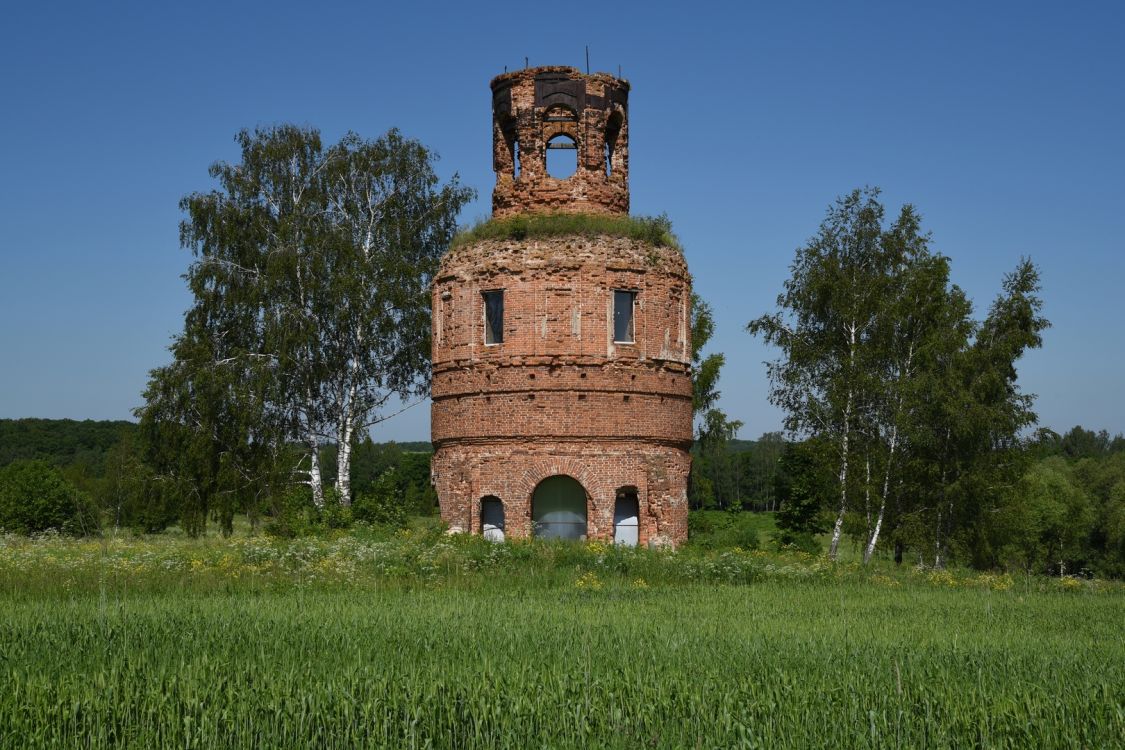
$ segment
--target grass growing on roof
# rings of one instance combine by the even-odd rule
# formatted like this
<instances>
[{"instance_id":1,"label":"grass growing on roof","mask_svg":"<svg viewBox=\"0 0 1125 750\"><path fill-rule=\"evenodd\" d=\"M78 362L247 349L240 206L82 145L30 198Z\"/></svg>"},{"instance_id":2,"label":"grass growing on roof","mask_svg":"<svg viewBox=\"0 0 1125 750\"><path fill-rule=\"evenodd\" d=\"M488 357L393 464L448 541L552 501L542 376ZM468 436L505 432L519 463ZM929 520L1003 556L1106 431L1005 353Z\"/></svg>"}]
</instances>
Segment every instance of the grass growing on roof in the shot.
<instances>
[{"instance_id":1,"label":"grass growing on roof","mask_svg":"<svg viewBox=\"0 0 1125 750\"><path fill-rule=\"evenodd\" d=\"M452 249L481 241L494 239L509 240L575 235L592 237L599 236L625 237L657 246L671 247L682 251L682 247L673 231L670 219L664 214L654 217L559 213L525 214L504 218L480 221L458 233L450 244Z\"/></svg>"}]
</instances>

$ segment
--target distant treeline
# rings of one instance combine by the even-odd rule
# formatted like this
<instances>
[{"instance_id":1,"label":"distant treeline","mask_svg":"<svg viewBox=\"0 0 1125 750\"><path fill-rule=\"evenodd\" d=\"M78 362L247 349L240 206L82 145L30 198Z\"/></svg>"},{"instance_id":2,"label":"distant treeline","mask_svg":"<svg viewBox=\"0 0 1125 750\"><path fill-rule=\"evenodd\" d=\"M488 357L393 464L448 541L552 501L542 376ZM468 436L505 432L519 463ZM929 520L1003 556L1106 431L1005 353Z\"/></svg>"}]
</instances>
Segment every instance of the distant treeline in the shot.
<instances>
[{"instance_id":1,"label":"distant treeline","mask_svg":"<svg viewBox=\"0 0 1125 750\"><path fill-rule=\"evenodd\" d=\"M714 509L768 511L779 510L775 487L779 463L787 442L781 432L767 432L757 440L734 439L723 441L698 440L692 450L693 462L688 504L693 509Z\"/></svg>"},{"instance_id":2,"label":"distant treeline","mask_svg":"<svg viewBox=\"0 0 1125 750\"><path fill-rule=\"evenodd\" d=\"M1061 574L1084 573L1125 578L1125 437L1078 427L1060 435L1044 428L1022 442L1022 450L1012 458L1022 463L1021 478L1014 486L995 487L995 511L980 516L969 535L959 537L952 559L969 566ZM101 527L153 532L184 522L194 512L189 499L163 491L161 478L146 467L139 454L137 425L126 421L0 420L0 526L11 532L56 528L83 534ZM818 537L831 521L839 485L819 455L823 448L813 441L791 442L775 431L754 440L700 440L694 448L689 500L692 509L775 512L779 533L773 541L822 551ZM232 514L243 514L281 534L299 534L363 520L375 523L401 523L406 515L435 514L438 504L430 482L431 445L427 442L375 443L369 437L355 445L350 475L356 499L350 511L336 511L333 505L315 517L311 515L307 488L282 476L282 485L292 482L290 491L232 493L207 511L208 520L228 523ZM905 562L925 560L925 535L906 513L888 517L888 556ZM844 532L862 544L865 520L860 508L848 516ZM335 446L327 446L320 451L325 483L334 482Z\"/></svg>"},{"instance_id":3,"label":"distant treeline","mask_svg":"<svg viewBox=\"0 0 1125 750\"><path fill-rule=\"evenodd\" d=\"M767 432L756 440L733 439L720 444L717 450L710 450L707 443L697 442L692 450L693 460L692 481L688 501L693 509L717 509L763 511L778 511L779 503L776 490L779 482L784 483L780 461L788 442L781 432ZM1113 454L1125 452L1125 435L1111 436L1106 430L1094 431L1077 426L1062 435L1048 429L1039 430L1029 445L1030 455L1038 460L1056 456L1071 460L1106 458Z\"/></svg>"},{"instance_id":4,"label":"distant treeline","mask_svg":"<svg viewBox=\"0 0 1125 750\"><path fill-rule=\"evenodd\" d=\"M137 425L128 421L107 421L29 418L25 419L0 419L0 467L21 459L43 460L59 467L80 467L81 472L94 476L104 475L105 459L110 449L124 438L135 434Z\"/></svg>"},{"instance_id":5,"label":"distant treeline","mask_svg":"<svg viewBox=\"0 0 1125 750\"><path fill-rule=\"evenodd\" d=\"M993 511L979 515L953 545L953 559L976 568L999 568L1056 574L1088 574L1125 578L1125 437L1076 426L1063 435L1043 428L1021 443L1022 447L1009 457L1021 466L1016 484L989 488ZM696 509L777 510L778 540L818 552L823 550L818 537L830 527L840 487L831 465L831 451L817 441L787 442L780 433L767 433L757 440L704 440L694 446L689 502ZM892 547L886 554L899 561L928 562L926 544L928 530L920 527L911 512L890 514L887 533ZM867 509L861 505L846 516L844 530L858 545L864 543ZM861 498L865 490L861 483L856 489Z\"/></svg>"},{"instance_id":6,"label":"distant treeline","mask_svg":"<svg viewBox=\"0 0 1125 750\"><path fill-rule=\"evenodd\" d=\"M139 453L137 424L125 421L26 419L0 419L0 481L12 486L6 493L0 486L0 529L30 531L59 526L58 519L78 513L84 517L66 524L68 529L89 531L98 527L124 527L153 533L180 522L186 509L161 490L160 478L150 475ZM352 486L357 497L380 495L379 506L397 503L391 515L436 513L436 497L429 482L431 443L420 441L375 443L369 437L355 444L351 465ZM248 492L235 498L221 511L246 514L255 520L284 521L285 530L296 524L290 503ZM320 454L326 482L335 481L336 446L325 446ZM24 498L36 482L50 486L58 498L29 501ZM39 519L29 516L27 507L59 506ZM294 493L301 496L303 488L295 486ZM294 503L305 508L304 498ZM382 519L382 509L373 514Z\"/></svg>"}]
</instances>

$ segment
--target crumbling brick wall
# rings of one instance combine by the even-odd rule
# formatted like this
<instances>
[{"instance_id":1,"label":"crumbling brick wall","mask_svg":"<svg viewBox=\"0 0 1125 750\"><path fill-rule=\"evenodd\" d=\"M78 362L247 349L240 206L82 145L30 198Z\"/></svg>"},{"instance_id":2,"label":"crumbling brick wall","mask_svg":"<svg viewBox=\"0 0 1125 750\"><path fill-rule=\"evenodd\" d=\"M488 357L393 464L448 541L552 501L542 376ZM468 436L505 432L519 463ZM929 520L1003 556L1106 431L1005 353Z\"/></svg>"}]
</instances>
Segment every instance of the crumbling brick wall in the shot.
<instances>
[{"instance_id":1,"label":"crumbling brick wall","mask_svg":"<svg viewBox=\"0 0 1125 750\"><path fill-rule=\"evenodd\" d=\"M641 241L605 236L485 241L453 250L444 260L433 287L434 320L432 433L436 451L433 470L443 518L452 527L479 533L479 499L492 494L504 503L509 535L530 534L531 495L538 481L555 474L567 474L578 480L589 494L588 537L611 539L613 504L618 489L636 487L641 509L640 543L678 543L686 539L686 486L692 430L689 327L690 279L681 253L672 247L654 248ZM614 289L635 290L634 343L613 342L612 303ZM485 345L484 290L504 290L504 343Z\"/></svg>"},{"instance_id":2,"label":"crumbling brick wall","mask_svg":"<svg viewBox=\"0 0 1125 750\"><path fill-rule=\"evenodd\" d=\"M690 345L690 275L680 250L621 237L566 236L517 240L485 240L455 248L447 254L433 283L432 473L444 520L453 530L481 533L481 499L495 496L503 503L506 534L518 537L532 534L532 497L537 485L549 476L564 475L577 479L587 494L587 538L612 540L615 499L622 490L636 495L639 507L639 544L680 544L687 536L687 486L692 436ZM569 68L537 68L494 78L495 165L498 176L493 215L536 212L627 213L627 83L603 74L588 76ZM560 131L574 138L581 156L577 173L565 181L546 176L542 145ZM614 341L614 290L635 292L633 342ZM503 290L503 343L486 344L485 291ZM513 142L518 142L520 177L513 174Z\"/></svg>"},{"instance_id":3,"label":"crumbling brick wall","mask_svg":"<svg viewBox=\"0 0 1125 750\"><path fill-rule=\"evenodd\" d=\"M497 180L493 195L493 216L500 217L531 211L627 214L629 210L628 165L628 82L605 74L585 75L570 67L538 67L497 76L491 83L493 95L493 159ZM572 142L578 150L577 171L568 179L554 179L547 173L546 150L552 139L561 146Z\"/></svg>"}]
</instances>

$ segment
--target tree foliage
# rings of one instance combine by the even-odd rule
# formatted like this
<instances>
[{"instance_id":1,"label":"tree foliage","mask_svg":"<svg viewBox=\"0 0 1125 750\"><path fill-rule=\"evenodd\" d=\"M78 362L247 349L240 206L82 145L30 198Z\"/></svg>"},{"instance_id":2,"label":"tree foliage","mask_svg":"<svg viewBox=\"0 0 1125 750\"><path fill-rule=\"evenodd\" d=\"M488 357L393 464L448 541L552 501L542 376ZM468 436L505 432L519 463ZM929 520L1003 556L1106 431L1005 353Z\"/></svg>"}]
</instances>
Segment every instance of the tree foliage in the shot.
<instances>
[{"instance_id":1,"label":"tree foliage","mask_svg":"<svg viewBox=\"0 0 1125 750\"><path fill-rule=\"evenodd\" d=\"M25 534L52 529L66 534L89 534L98 530L98 517L95 507L88 497L64 479L60 471L44 461L20 459L0 469L0 530Z\"/></svg>"},{"instance_id":2,"label":"tree foliage","mask_svg":"<svg viewBox=\"0 0 1125 750\"><path fill-rule=\"evenodd\" d=\"M725 507L734 510L738 503L725 500L737 495L734 463L730 457L728 447L742 425L741 421L728 419L727 415L715 406L720 396L717 386L721 368L725 362L724 354L715 352L704 355L703 350L713 336L715 325L711 306L693 291L690 302L693 419L703 417L697 428L689 486L689 505L698 508Z\"/></svg>"},{"instance_id":3,"label":"tree foliage","mask_svg":"<svg viewBox=\"0 0 1125 750\"><path fill-rule=\"evenodd\" d=\"M725 362L723 353L712 353L705 356L703 350L712 338L715 326L711 307L697 294L693 292L691 296L691 341L692 355L693 415L704 414L712 408L720 396L717 386L720 370Z\"/></svg>"},{"instance_id":4,"label":"tree foliage","mask_svg":"<svg viewBox=\"0 0 1125 750\"><path fill-rule=\"evenodd\" d=\"M264 493L276 496L295 475L311 488L316 506L325 504L321 445L337 445L336 495L343 504L351 502L350 459L354 443L376 421L391 395L408 398L425 392L429 363L429 282L453 234L456 216L473 193L454 179L442 185L433 169L434 154L393 130L373 141L351 134L326 149L317 130L287 125L239 133L240 163L216 163L210 171L220 188L184 197L181 241L196 256L186 276L194 302L172 347L173 363L153 371L140 415L147 460L178 497L195 530L211 509L227 524L232 511ZM305 448L296 457L292 445Z\"/></svg>"},{"instance_id":5,"label":"tree foliage","mask_svg":"<svg viewBox=\"0 0 1125 750\"><path fill-rule=\"evenodd\" d=\"M961 290L949 282L949 259L930 251L931 235L922 231L919 213L908 204L886 229L878 189L855 190L832 205L816 236L798 250L776 312L751 321L749 329L780 349L781 357L768 365L772 401L786 412L786 428L794 435L814 437L832 453L836 479L835 521L829 551L834 557L845 528L859 529L868 560L888 525L897 543L930 548L934 565L941 565L952 549L965 555L984 548L977 523L1018 480L1023 470L1021 433L1035 422L1031 397L1018 390L1015 362L1029 349L1041 346L1041 331L1049 324L1040 314L1038 269L1028 260L1020 261L982 323L971 320L972 307Z\"/></svg>"},{"instance_id":6,"label":"tree foliage","mask_svg":"<svg viewBox=\"0 0 1125 750\"><path fill-rule=\"evenodd\" d=\"M106 452L126 435L135 432L136 424L125 421L107 421L27 418L23 419L0 419L0 467L20 459L38 459L62 467L84 466L89 474L99 476L103 473Z\"/></svg>"},{"instance_id":7,"label":"tree foliage","mask_svg":"<svg viewBox=\"0 0 1125 750\"><path fill-rule=\"evenodd\" d=\"M813 540L813 536L826 532L830 527L830 520L825 511L830 505L835 490L831 459L827 457L824 444L814 440L786 444L779 463L779 470L775 475L775 492L780 504L776 519L779 532L779 541L783 544L792 544L810 551L817 546Z\"/></svg>"}]
</instances>

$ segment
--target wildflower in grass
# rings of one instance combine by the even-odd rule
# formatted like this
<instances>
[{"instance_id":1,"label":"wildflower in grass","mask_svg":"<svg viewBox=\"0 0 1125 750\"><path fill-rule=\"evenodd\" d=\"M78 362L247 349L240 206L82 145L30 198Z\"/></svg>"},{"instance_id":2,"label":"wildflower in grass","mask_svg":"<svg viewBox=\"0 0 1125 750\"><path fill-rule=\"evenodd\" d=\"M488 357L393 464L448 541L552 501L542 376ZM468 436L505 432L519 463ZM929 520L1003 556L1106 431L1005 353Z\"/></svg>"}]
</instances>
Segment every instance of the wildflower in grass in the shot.
<instances>
[{"instance_id":1,"label":"wildflower in grass","mask_svg":"<svg viewBox=\"0 0 1125 750\"><path fill-rule=\"evenodd\" d=\"M993 574L989 573L978 576L974 582L978 586L992 590L999 591L1005 591L1012 588L1014 582L1010 575L1006 573L1002 574Z\"/></svg>"},{"instance_id":2,"label":"wildflower in grass","mask_svg":"<svg viewBox=\"0 0 1125 750\"><path fill-rule=\"evenodd\" d=\"M647 589L648 585L644 578L636 578L632 583L633 587L637 589Z\"/></svg>"},{"instance_id":3,"label":"wildflower in grass","mask_svg":"<svg viewBox=\"0 0 1125 750\"><path fill-rule=\"evenodd\" d=\"M603 583L594 572L588 571L578 578L575 583L575 587L580 590L595 591L600 591L603 587Z\"/></svg>"},{"instance_id":4,"label":"wildflower in grass","mask_svg":"<svg viewBox=\"0 0 1125 750\"><path fill-rule=\"evenodd\" d=\"M1058 581L1058 587L1062 590L1068 592L1076 592L1082 590L1084 586L1082 580L1076 577L1070 576L1063 576Z\"/></svg>"},{"instance_id":5,"label":"wildflower in grass","mask_svg":"<svg viewBox=\"0 0 1125 750\"><path fill-rule=\"evenodd\" d=\"M957 586L957 581L953 574L946 570L934 570L928 574L926 580L932 585L953 588Z\"/></svg>"}]
</instances>

